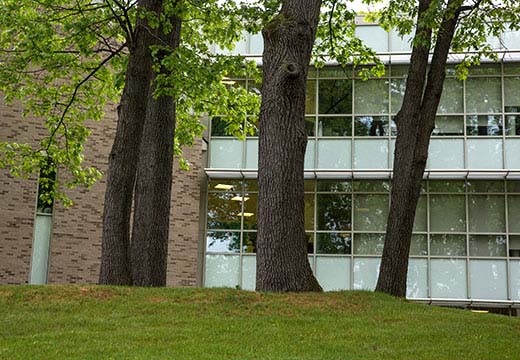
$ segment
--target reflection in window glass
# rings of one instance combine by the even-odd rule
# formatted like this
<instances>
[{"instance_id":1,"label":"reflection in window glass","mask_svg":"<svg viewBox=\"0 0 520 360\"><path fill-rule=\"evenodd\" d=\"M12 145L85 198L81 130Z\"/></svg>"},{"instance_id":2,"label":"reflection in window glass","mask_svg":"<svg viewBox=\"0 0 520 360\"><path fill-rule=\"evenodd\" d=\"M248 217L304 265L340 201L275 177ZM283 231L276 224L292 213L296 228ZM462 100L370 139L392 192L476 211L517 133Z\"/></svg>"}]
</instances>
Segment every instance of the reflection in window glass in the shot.
<instances>
[{"instance_id":1,"label":"reflection in window glass","mask_svg":"<svg viewBox=\"0 0 520 360\"><path fill-rule=\"evenodd\" d=\"M507 240L505 235L470 235L469 240L469 256L483 256L502 257L506 257L506 244Z\"/></svg>"},{"instance_id":2,"label":"reflection in window glass","mask_svg":"<svg viewBox=\"0 0 520 360\"><path fill-rule=\"evenodd\" d=\"M360 234L356 233L354 236L354 253L362 255L379 255L383 253L385 234L366 234L362 233Z\"/></svg>"},{"instance_id":3,"label":"reflection in window glass","mask_svg":"<svg viewBox=\"0 0 520 360\"><path fill-rule=\"evenodd\" d=\"M308 114L315 114L316 112L316 81L314 80L309 80L308 82L307 80L306 95L306 104L305 113Z\"/></svg>"},{"instance_id":4,"label":"reflection in window glass","mask_svg":"<svg viewBox=\"0 0 520 360\"><path fill-rule=\"evenodd\" d=\"M240 232L208 232L206 239L206 251L209 253L240 253Z\"/></svg>"},{"instance_id":5,"label":"reflection in window glass","mask_svg":"<svg viewBox=\"0 0 520 360\"><path fill-rule=\"evenodd\" d=\"M506 118L506 135L513 136L520 136L520 115L507 115Z\"/></svg>"},{"instance_id":6,"label":"reflection in window glass","mask_svg":"<svg viewBox=\"0 0 520 360\"><path fill-rule=\"evenodd\" d=\"M432 134L434 136L464 136L464 118L461 116L436 116L435 128Z\"/></svg>"},{"instance_id":7,"label":"reflection in window glass","mask_svg":"<svg viewBox=\"0 0 520 360\"><path fill-rule=\"evenodd\" d=\"M504 77L504 111L509 112L520 113L520 77Z\"/></svg>"},{"instance_id":8,"label":"reflection in window glass","mask_svg":"<svg viewBox=\"0 0 520 360\"><path fill-rule=\"evenodd\" d=\"M465 182L463 181L451 180L447 181L443 180L431 180L429 183L429 192L435 192L442 193L440 192L459 193L465 193Z\"/></svg>"},{"instance_id":9,"label":"reflection in window glass","mask_svg":"<svg viewBox=\"0 0 520 360\"><path fill-rule=\"evenodd\" d=\"M496 113L501 112L502 107L501 90L501 78L494 78L485 77L481 78L468 78L466 81L466 113Z\"/></svg>"},{"instance_id":10,"label":"reflection in window glass","mask_svg":"<svg viewBox=\"0 0 520 360\"><path fill-rule=\"evenodd\" d=\"M502 117L497 115L471 115L467 117L467 136L497 136L502 135Z\"/></svg>"},{"instance_id":11,"label":"reflection in window glass","mask_svg":"<svg viewBox=\"0 0 520 360\"><path fill-rule=\"evenodd\" d=\"M401 78L397 79L391 79L391 113L396 114L400 110L405 92L406 88L406 78ZM393 70L396 67L392 67Z\"/></svg>"},{"instance_id":12,"label":"reflection in window glass","mask_svg":"<svg viewBox=\"0 0 520 360\"><path fill-rule=\"evenodd\" d=\"M258 194L248 194L246 193L244 197L245 202L244 203L244 210L242 215L244 219L244 229L257 229L257 218Z\"/></svg>"},{"instance_id":13,"label":"reflection in window glass","mask_svg":"<svg viewBox=\"0 0 520 360\"><path fill-rule=\"evenodd\" d=\"M508 220L509 232L520 233L520 195L508 195Z\"/></svg>"},{"instance_id":14,"label":"reflection in window glass","mask_svg":"<svg viewBox=\"0 0 520 360\"><path fill-rule=\"evenodd\" d=\"M355 125L354 123L355 131L355 136L388 136L388 117L384 116L363 116L361 117L355 117Z\"/></svg>"},{"instance_id":15,"label":"reflection in window glass","mask_svg":"<svg viewBox=\"0 0 520 360\"><path fill-rule=\"evenodd\" d=\"M319 180L318 183L318 191L323 192L351 192L352 190L352 185L350 181L338 180Z\"/></svg>"},{"instance_id":16,"label":"reflection in window glass","mask_svg":"<svg viewBox=\"0 0 520 360\"><path fill-rule=\"evenodd\" d=\"M431 296L434 298L452 298L463 299L467 297L467 284L466 259L431 259Z\"/></svg>"},{"instance_id":17,"label":"reflection in window glass","mask_svg":"<svg viewBox=\"0 0 520 360\"><path fill-rule=\"evenodd\" d=\"M315 124L315 117L306 116L305 119L305 127L307 136L312 137L313 137L316 135Z\"/></svg>"},{"instance_id":18,"label":"reflection in window glass","mask_svg":"<svg viewBox=\"0 0 520 360\"><path fill-rule=\"evenodd\" d=\"M320 117L318 125L318 136L350 136L351 134L352 121L351 117Z\"/></svg>"},{"instance_id":19,"label":"reflection in window glass","mask_svg":"<svg viewBox=\"0 0 520 360\"><path fill-rule=\"evenodd\" d=\"M354 230L359 231L385 231L388 216L389 206L389 200L387 195L356 195L354 199Z\"/></svg>"},{"instance_id":20,"label":"reflection in window glass","mask_svg":"<svg viewBox=\"0 0 520 360\"><path fill-rule=\"evenodd\" d=\"M229 287L234 288L239 285L239 279L240 257L237 255L206 255L205 267L204 286L207 287Z\"/></svg>"},{"instance_id":21,"label":"reflection in window glass","mask_svg":"<svg viewBox=\"0 0 520 360\"><path fill-rule=\"evenodd\" d=\"M430 231L437 232L464 232L466 229L465 202L465 197L456 195L430 195Z\"/></svg>"},{"instance_id":22,"label":"reflection in window glass","mask_svg":"<svg viewBox=\"0 0 520 360\"><path fill-rule=\"evenodd\" d=\"M388 81L380 79L365 80L355 80L355 89L354 108L356 114L383 114L388 113L388 107L389 103L388 98Z\"/></svg>"},{"instance_id":23,"label":"reflection in window glass","mask_svg":"<svg viewBox=\"0 0 520 360\"><path fill-rule=\"evenodd\" d=\"M516 180L509 180L511 181L507 181L507 191L510 193L520 193L520 181Z\"/></svg>"},{"instance_id":24,"label":"reflection in window glass","mask_svg":"<svg viewBox=\"0 0 520 360\"><path fill-rule=\"evenodd\" d=\"M341 80L319 80L319 114L352 114L352 81L339 79Z\"/></svg>"},{"instance_id":25,"label":"reflection in window glass","mask_svg":"<svg viewBox=\"0 0 520 360\"><path fill-rule=\"evenodd\" d=\"M343 78L347 79L352 77L352 68L348 66L344 67L338 66L327 66L319 70L319 77L322 78Z\"/></svg>"},{"instance_id":26,"label":"reflection in window glass","mask_svg":"<svg viewBox=\"0 0 520 360\"><path fill-rule=\"evenodd\" d=\"M469 230L472 232L505 232L505 197L501 195L469 195Z\"/></svg>"},{"instance_id":27,"label":"reflection in window glass","mask_svg":"<svg viewBox=\"0 0 520 360\"><path fill-rule=\"evenodd\" d=\"M426 235L418 234L413 234L411 239L410 254L410 255L415 256L423 256L428 254L427 236Z\"/></svg>"},{"instance_id":28,"label":"reflection in window glass","mask_svg":"<svg viewBox=\"0 0 520 360\"><path fill-rule=\"evenodd\" d=\"M227 133L228 124L220 117L213 117L211 121L211 136L232 136Z\"/></svg>"},{"instance_id":29,"label":"reflection in window glass","mask_svg":"<svg viewBox=\"0 0 520 360\"><path fill-rule=\"evenodd\" d=\"M322 254L351 254L351 237L350 233L317 233L317 253Z\"/></svg>"},{"instance_id":30,"label":"reflection in window glass","mask_svg":"<svg viewBox=\"0 0 520 360\"><path fill-rule=\"evenodd\" d=\"M487 192L504 192L504 182L500 180L496 181L482 180L468 180L467 184L468 192L486 193Z\"/></svg>"},{"instance_id":31,"label":"reflection in window glass","mask_svg":"<svg viewBox=\"0 0 520 360\"><path fill-rule=\"evenodd\" d=\"M438 107L438 113L446 114L451 113L464 113L463 104L463 83L457 79L451 78L447 78L444 82L442 97Z\"/></svg>"},{"instance_id":32,"label":"reflection in window glass","mask_svg":"<svg viewBox=\"0 0 520 360\"><path fill-rule=\"evenodd\" d=\"M503 169L503 143L502 139L492 139L480 138L478 139L468 139L466 143L468 156L467 157L468 168L473 169Z\"/></svg>"},{"instance_id":33,"label":"reflection in window glass","mask_svg":"<svg viewBox=\"0 0 520 360\"><path fill-rule=\"evenodd\" d=\"M426 196L421 196L419 199L417 206L415 215L413 231L422 232L428 231L427 230L427 200Z\"/></svg>"},{"instance_id":34,"label":"reflection in window glass","mask_svg":"<svg viewBox=\"0 0 520 360\"><path fill-rule=\"evenodd\" d=\"M317 229L320 230L343 231L351 229L351 196L346 194L317 194Z\"/></svg>"},{"instance_id":35,"label":"reflection in window glass","mask_svg":"<svg viewBox=\"0 0 520 360\"><path fill-rule=\"evenodd\" d=\"M305 214L305 229L308 230L313 230L314 228L314 194L305 194L304 198Z\"/></svg>"},{"instance_id":36,"label":"reflection in window glass","mask_svg":"<svg viewBox=\"0 0 520 360\"><path fill-rule=\"evenodd\" d=\"M466 236L464 235L437 234L432 234L430 240L430 250L432 256L466 256Z\"/></svg>"},{"instance_id":37,"label":"reflection in window glass","mask_svg":"<svg viewBox=\"0 0 520 360\"><path fill-rule=\"evenodd\" d=\"M364 42L364 44L378 53L383 52L388 52L388 33L382 28L376 25L363 25L355 27L355 35Z\"/></svg>"},{"instance_id":38,"label":"reflection in window glass","mask_svg":"<svg viewBox=\"0 0 520 360\"><path fill-rule=\"evenodd\" d=\"M240 197L240 194L226 192L224 193L208 193L208 211L207 215L208 221L208 228L213 229L240 229L241 221L239 214L241 211L241 200L232 200L233 198Z\"/></svg>"},{"instance_id":39,"label":"reflection in window glass","mask_svg":"<svg viewBox=\"0 0 520 360\"><path fill-rule=\"evenodd\" d=\"M257 232L244 232L243 235L243 252L248 253L256 253L257 236Z\"/></svg>"},{"instance_id":40,"label":"reflection in window glass","mask_svg":"<svg viewBox=\"0 0 520 360\"><path fill-rule=\"evenodd\" d=\"M314 234L312 233L305 233L305 234L307 241L307 250L308 254L313 254L314 252Z\"/></svg>"},{"instance_id":41,"label":"reflection in window glass","mask_svg":"<svg viewBox=\"0 0 520 360\"><path fill-rule=\"evenodd\" d=\"M353 180L353 188L354 192L389 192L390 188L390 182L386 180Z\"/></svg>"},{"instance_id":42,"label":"reflection in window glass","mask_svg":"<svg viewBox=\"0 0 520 360\"><path fill-rule=\"evenodd\" d=\"M509 256L519 258L520 256L520 235L510 235L509 238Z\"/></svg>"}]
</instances>

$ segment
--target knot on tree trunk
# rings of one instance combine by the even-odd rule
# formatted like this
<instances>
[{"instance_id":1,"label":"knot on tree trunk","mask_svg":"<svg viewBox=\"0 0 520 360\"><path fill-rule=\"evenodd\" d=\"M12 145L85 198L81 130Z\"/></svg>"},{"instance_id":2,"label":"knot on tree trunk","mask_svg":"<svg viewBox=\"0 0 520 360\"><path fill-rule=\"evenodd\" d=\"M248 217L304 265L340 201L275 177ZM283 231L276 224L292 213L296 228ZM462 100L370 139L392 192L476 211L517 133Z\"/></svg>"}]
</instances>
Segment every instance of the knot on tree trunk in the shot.
<instances>
[{"instance_id":1,"label":"knot on tree trunk","mask_svg":"<svg viewBox=\"0 0 520 360\"><path fill-rule=\"evenodd\" d=\"M288 77L292 78L296 78L300 75L301 71L301 69L299 65L295 63L291 62L287 62L282 64L282 69Z\"/></svg>"}]
</instances>

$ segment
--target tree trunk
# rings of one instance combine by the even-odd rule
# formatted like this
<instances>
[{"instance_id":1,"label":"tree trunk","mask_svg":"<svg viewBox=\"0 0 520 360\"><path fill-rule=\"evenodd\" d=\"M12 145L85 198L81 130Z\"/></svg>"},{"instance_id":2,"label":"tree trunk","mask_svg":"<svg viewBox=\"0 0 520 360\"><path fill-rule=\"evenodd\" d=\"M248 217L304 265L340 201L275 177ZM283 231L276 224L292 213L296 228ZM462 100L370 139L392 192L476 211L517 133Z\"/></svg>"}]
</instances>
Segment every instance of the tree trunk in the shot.
<instances>
[{"instance_id":1,"label":"tree trunk","mask_svg":"<svg viewBox=\"0 0 520 360\"><path fill-rule=\"evenodd\" d=\"M313 275L308 261L307 244L304 228L304 159L307 140L304 121L305 97L305 89L309 62L314 42L321 4L321 0L288 0L283 2L281 11L262 31L264 40L262 102L260 111L258 233L256 287L257 291L322 291L321 287Z\"/></svg>"},{"instance_id":2,"label":"tree trunk","mask_svg":"<svg viewBox=\"0 0 520 360\"><path fill-rule=\"evenodd\" d=\"M138 154L146 111L146 103L152 77L152 59L151 52L149 47L153 40L152 29L148 27L146 19L138 17L136 23L134 37L129 44L129 57L125 80L125 85L118 109L118 122L113 146L109 158L107 177L107 185L104 202L101 264L99 284L126 285L131 285L131 275L129 245L129 229L132 201L138 158ZM161 7L161 1L143 0L138 3L139 7L158 13Z\"/></svg>"},{"instance_id":3,"label":"tree trunk","mask_svg":"<svg viewBox=\"0 0 520 360\"><path fill-rule=\"evenodd\" d=\"M148 95L148 105L142 138L137 171L137 177L135 189L135 204L131 248L132 277L133 285L142 286L165 286L166 284L171 192L173 161L173 144L175 124L175 100L173 96L163 95L154 98L153 86ZM180 18L175 17L170 20L174 28L167 34L161 33L162 45L168 45L173 52L179 45L181 26ZM154 75L154 80L160 74L168 74L164 68ZM168 53L158 54L158 60L167 55Z\"/></svg>"},{"instance_id":4,"label":"tree trunk","mask_svg":"<svg viewBox=\"0 0 520 360\"><path fill-rule=\"evenodd\" d=\"M405 297L409 255L414 219L427 159L430 137L435 125L435 117L442 93L447 59L452 40L456 27L462 0L450 0L439 29L427 81L425 78L432 28L423 28L420 20L430 5L431 0L422 0L419 6L418 24L416 33L429 41L413 48L410 67L403 104L396 118L398 134L396 140L391 193L391 201L385 243L376 290L400 297Z\"/></svg>"}]
</instances>

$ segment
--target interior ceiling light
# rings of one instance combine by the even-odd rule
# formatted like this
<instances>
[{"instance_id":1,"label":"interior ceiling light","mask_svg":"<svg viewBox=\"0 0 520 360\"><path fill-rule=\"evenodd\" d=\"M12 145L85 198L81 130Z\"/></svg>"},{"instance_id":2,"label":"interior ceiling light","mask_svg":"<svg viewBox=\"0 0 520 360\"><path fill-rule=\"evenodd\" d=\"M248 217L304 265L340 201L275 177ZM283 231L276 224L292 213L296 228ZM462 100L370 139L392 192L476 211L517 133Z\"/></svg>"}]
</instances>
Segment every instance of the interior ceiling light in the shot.
<instances>
[{"instance_id":1,"label":"interior ceiling light","mask_svg":"<svg viewBox=\"0 0 520 360\"><path fill-rule=\"evenodd\" d=\"M224 190L230 190L234 188L234 186L233 185L223 184L216 184L218 185L214 186L215 189Z\"/></svg>"},{"instance_id":2,"label":"interior ceiling light","mask_svg":"<svg viewBox=\"0 0 520 360\"><path fill-rule=\"evenodd\" d=\"M254 216L254 213L246 212L243 213L241 212L236 215L240 216L249 217Z\"/></svg>"},{"instance_id":3,"label":"interior ceiling light","mask_svg":"<svg viewBox=\"0 0 520 360\"><path fill-rule=\"evenodd\" d=\"M230 199L233 201L244 201L244 202L249 200L251 198L247 197L243 197L238 195Z\"/></svg>"},{"instance_id":4,"label":"interior ceiling light","mask_svg":"<svg viewBox=\"0 0 520 360\"><path fill-rule=\"evenodd\" d=\"M221 83L226 84L232 85L236 83L236 81L232 80L231 81L228 77L224 77L221 82Z\"/></svg>"}]
</instances>

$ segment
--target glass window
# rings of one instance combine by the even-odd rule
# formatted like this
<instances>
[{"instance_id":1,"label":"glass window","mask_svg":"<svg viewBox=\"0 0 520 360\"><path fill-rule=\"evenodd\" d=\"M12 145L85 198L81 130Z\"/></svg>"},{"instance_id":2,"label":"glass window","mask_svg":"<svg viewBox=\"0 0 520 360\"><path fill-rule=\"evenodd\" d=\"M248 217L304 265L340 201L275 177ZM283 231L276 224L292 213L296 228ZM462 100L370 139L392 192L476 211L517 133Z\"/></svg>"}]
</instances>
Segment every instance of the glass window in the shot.
<instances>
[{"instance_id":1,"label":"glass window","mask_svg":"<svg viewBox=\"0 0 520 360\"><path fill-rule=\"evenodd\" d=\"M318 183L318 191L323 192L351 192L352 190L352 185L350 181L340 180L319 180Z\"/></svg>"},{"instance_id":2,"label":"glass window","mask_svg":"<svg viewBox=\"0 0 520 360\"><path fill-rule=\"evenodd\" d=\"M520 193L520 181L509 180L511 181L507 181L507 191L510 193Z\"/></svg>"},{"instance_id":3,"label":"glass window","mask_svg":"<svg viewBox=\"0 0 520 360\"><path fill-rule=\"evenodd\" d=\"M497 136L502 135L503 128L502 125L502 116L496 115L468 115L467 118L467 136Z\"/></svg>"},{"instance_id":4,"label":"glass window","mask_svg":"<svg viewBox=\"0 0 520 360\"><path fill-rule=\"evenodd\" d=\"M509 231L515 233L520 233L520 195L508 195L508 221Z\"/></svg>"},{"instance_id":5,"label":"glass window","mask_svg":"<svg viewBox=\"0 0 520 360\"><path fill-rule=\"evenodd\" d=\"M211 136L232 136L227 133L228 124L220 117L213 117L211 120Z\"/></svg>"},{"instance_id":6,"label":"glass window","mask_svg":"<svg viewBox=\"0 0 520 360\"><path fill-rule=\"evenodd\" d=\"M385 114L389 112L388 90L388 80L376 79L369 80L355 80L355 89L354 108L356 114Z\"/></svg>"},{"instance_id":7,"label":"glass window","mask_svg":"<svg viewBox=\"0 0 520 360\"><path fill-rule=\"evenodd\" d=\"M257 236L257 232L244 232L243 235L243 252L248 253L256 253Z\"/></svg>"},{"instance_id":8,"label":"glass window","mask_svg":"<svg viewBox=\"0 0 520 360\"><path fill-rule=\"evenodd\" d=\"M304 168L307 169L314 169L315 167L315 154L316 148L315 150L316 145L316 141L313 139L309 139L307 142L305 157L304 162Z\"/></svg>"},{"instance_id":9,"label":"glass window","mask_svg":"<svg viewBox=\"0 0 520 360\"><path fill-rule=\"evenodd\" d=\"M254 54L258 55L263 53L263 37L261 33L256 33L258 34L252 34L250 37L250 54Z\"/></svg>"},{"instance_id":10,"label":"glass window","mask_svg":"<svg viewBox=\"0 0 520 360\"><path fill-rule=\"evenodd\" d=\"M510 169L520 169L520 156L518 156L520 153L520 139L505 139L505 159L506 163L505 168Z\"/></svg>"},{"instance_id":11,"label":"glass window","mask_svg":"<svg viewBox=\"0 0 520 360\"><path fill-rule=\"evenodd\" d=\"M312 233L305 233L305 234L307 241L307 250L308 254L313 254L314 252L314 234Z\"/></svg>"},{"instance_id":12,"label":"glass window","mask_svg":"<svg viewBox=\"0 0 520 360\"><path fill-rule=\"evenodd\" d=\"M319 117L318 130L318 136L325 136L323 137L332 136L351 136L352 121L352 117Z\"/></svg>"},{"instance_id":13,"label":"glass window","mask_svg":"<svg viewBox=\"0 0 520 360\"><path fill-rule=\"evenodd\" d=\"M483 77L481 78L468 78L466 81L466 113L500 113L502 108L501 89L501 78L496 78Z\"/></svg>"},{"instance_id":14,"label":"glass window","mask_svg":"<svg viewBox=\"0 0 520 360\"><path fill-rule=\"evenodd\" d=\"M210 142L210 168L239 168L242 166L243 146L243 141L238 140L234 139L212 139Z\"/></svg>"},{"instance_id":15,"label":"glass window","mask_svg":"<svg viewBox=\"0 0 520 360\"><path fill-rule=\"evenodd\" d=\"M304 198L305 204L305 229L308 230L313 230L314 228L314 194L305 194Z\"/></svg>"},{"instance_id":16,"label":"glass window","mask_svg":"<svg viewBox=\"0 0 520 360\"><path fill-rule=\"evenodd\" d=\"M413 34L406 34L401 36L397 31L393 30L390 31L391 51L394 52L410 52L412 49Z\"/></svg>"},{"instance_id":17,"label":"glass window","mask_svg":"<svg viewBox=\"0 0 520 360\"><path fill-rule=\"evenodd\" d=\"M390 188L390 182L386 180L353 180L353 188L354 192L389 192Z\"/></svg>"},{"instance_id":18,"label":"glass window","mask_svg":"<svg viewBox=\"0 0 520 360\"><path fill-rule=\"evenodd\" d=\"M451 180L447 181L443 180L430 180L429 183L429 192L435 192L439 193L443 192L456 193L465 193L465 182L463 181Z\"/></svg>"},{"instance_id":19,"label":"glass window","mask_svg":"<svg viewBox=\"0 0 520 360\"><path fill-rule=\"evenodd\" d=\"M354 118L354 122L355 136L388 136L388 117L384 116L359 116Z\"/></svg>"},{"instance_id":20,"label":"glass window","mask_svg":"<svg viewBox=\"0 0 520 360\"><path fill-rule=\"evenodd\" d=\"M463 299L467 298L467 283L466 260L460 259L431 259L431 296L434 298L452 298Z\"/></svg>"},{"instance_id":21,"label":"glass window","mask_svg":"<svg viewBox=\"0 0 520 360\"><path fill-rule=\"evenodd\" d=\"M208 183L208 190L213 192L217 191L222 192L222 191L231 192L240 192L242 189L242 181L240 180L224 179L221 179L217 180L210 180Z\"/></svg>"},{"instance_id":22,"label":"glass window","mask_svg":"<svg viewBox=\"0 0 520 360\"><path fill-rule=\"evenodd\" d=\"M242 283L241 287L243 290L254 291L256 287L256 256L242 256Z\"/></svg>"},{"instance_id":23,"label":"glass window","mask_svg":"<svg viewBox=\"0 0 520 360\"><path fill-rule=\"evenodd\" d=\"M319 77L322 78L344 78L348 79L352 77L352 67L346 66L347 67L335 66L327 66L319 70Z\"/></svg>"},{"instance_id":24,"label":"glass window","mask_svg":"<svg viewBox=\"0 0 520 360\"><path fill-rule=\"evenodd\" d=\"M343 257L329 257L319 256L316 260L316 277L324 291L331 291L348 290L350 287L350 259Z\"/></svg>"},{"instance_id":25,"label":"glass window","mask_svg":"<svg viewBox=\"0 0 520 360\"><path fill-rule=\"evenodd\" d=\"M306 106L305 113L308 114L316 114L316 81L314 80L309 80L307 81L306 94Z\"/></svg>"},{"instance_id":26,"label":"glass window","mask_svg":"<svg viewBox=\"0 0 520 360\"><path fill-rule=\"evenodd\" d=\"M319 80L319 114L352 114L352 80L338 79L340 80Z\"/></svg>"},{"instance_id":27,"label":"glass window","mask_svg":"<svg viewBox=\"0 0 520 360\"><path fill-rule=\"evenodd\" d=\"M418 234L413 234L411 239L410 254L410 255L417 256L424 256L428 254L427 241L427 237L426 235Z\"/></svg>"},{"instance_id":28,"label":"glass window","mask_svg":"<svg viewBox=\"0 0 520 360\"><path fill-rule=\"evenodd\" d=\"M466 256L466 235L436 234L432 234L430 240L430 250L432 256Z\"/></svg>"},{"instance_id":29,"label":"glass window","mask_svg":"<svg viewBox=\"0 0 520 360\"><path fill-rule=\"evenodd\" d=\"M385 231L387 222L389 207L389 200L388 195L356 195L354 198L354 231Z\"/></svg>"},{"instance_id":30,"label":"glass window","mask_svg":"<svg viewBox=\"0 0 520 360\"><path fill-rule=\"evenodd\" d=\"M306 132L307 136L312 137L313 137L316 135L316 131L315 126L316 122L315 117L306 116L305 119L305 124Z\"/></svg>"},{"instance_id":31,"label":"glass window","mask_svg":"<svg viewBox=\"0 0 520 360\"><path fill-rule=\"evenodd\" d=\"M481 256L502 257L506 257L506 246L507 240L505 235L470 235L469 240L469 256Z\"/></svg>"},{"instance_id":32,"label":"glass window","mask_svg":"<svg viewBox=\"0 0 520 360\"><path fill-rule=\"evenodd\" d=\"M240 232L208 232L206 239L206 251L209 253L240 253Z\"/></svg>"},{"instance_id":33,"label":"glass window","mask_svg":"<svg viewBox=\"0 0 520 360\"><path fill-rule=\"evenodd\" d=\"M504 193L504 182L500 180L499 181L477 180L468 180L467 184L468 192L484 193L491 192L497 192Z\"/></svg>"},{"instance_id":34,"label":"glass window","mask_svg":"<svg viewBox=\"0 0 520 360\"><path fill-rule=\"evenodd\" d=\"M56 171L52 161L48 160L47 164L43 165L40 170L38 182L37 205L36 214L53 214L53 205L54 203L53 192L56 180ZM42 219L41 222L43 223L48 221ZM49 226L50 226L52 222L49 222ZM43 229L47 227L42 226Z\"/></svg>"},{"instance_id":35,"label":"glass window","mask_svg":"<svg viewBox=\"0 0 520 360\"><path fill-rule=\"evenodd\" d=\"M506 115L506 135L513 136L520 136L520 115Z\"/></svg>"},{"instance_id":36,"label":"glass window","mask_svg":"<svg viewBox=\"0 0 520 360\"><path fill-rule=\"evenodd\" d=\"M471 296L475 299L507 299L507 275L506 260L470 260L470 274Z\"/></svg>"},{"instance_id":37,"label":"glass window","mask_svg":"<svg viewBox=\"0 0 520 360\"><path fill-rule=\"evenodd\" d=\"M246 163L245 168L248 169L257 169L258 167L258 139L252 139L248 138L246 141Z\"/></svg>"},{"instance_id":38,"label":"glass window","mask_svg":"<svg viewBox=\"0 0 520 360\"><path fill-rule=\"evenodd\" d=\"M246 134L248 136L258 136L259 134L259 119L256 117L248 117L245 122Z\"/></svg>"},{"instance_id":39,"label":"glass window","mask_svg":"<svg viewBox=\"0 0 520 360\"><path fill-rule=\"evenodd\" d=\"M512 257L516 257L516 258L520 257L520 235L510 235L509 238L509 256Z\"/></svg>"},{"instance_id":40,"label":"glass window","mask_svg":"<svg viewBox=\"0 0 520 360\"><path fill-rule=\"evenodd\" d=\"M430 231L437 232L466 232L465 200L465 197L457 195L430 195Z\"/></svg>"},{"instance_id":41,"label":"glass window","mask_svg":"<svg viewBox=\"0 0 520 360\"><path fill-rule=\"evenodd\" d=\"M406 78L400 78L396 79L391 79L391 113L396 114L400 110L404 96L406 88ZM394 71L394 67L392 67L392 74Z\"/></svg>"},{"instance_id":42,"label":"glass window","mask_svg":"<svg viewBox=\"0 0 520 360\"><path fill-rule=\"evenodd\" d=\"M436 119L435 128L432 134L434 136L464 136L464 118L461 116L437 116Z\"/></svg>"},{"instance_id":43,"label":"glass window","mask_svg":"<svg viewBox=\"0 0 520 360\"><path fill-rule=\"evenodd\" d=\"M257 218L258 194L245 194L244 198L244 210L242 214L244 221L244 229L257 229Z\"/></svg>"},{"instance_id":44,"label":"glass window","mask_svg":"<svg viewBox=\"0 0 520 360\"><path fill-rule=\"evenodd\" d=\"M359 169L388 169L388 140L368 139L356 139L354 142L354 168Z\"/></svg>"},{"instance_id":45,"label":"glass window","mask_svg":"<svg viewBox=\"0 0 520 360\"><path fill-rule=\"evenodd\" d=\"M317 247L317 254L351 254L351 233L316 233Z\"/></svg>"},{"instance_id":46,"label":"glass window","mask_svg":"<svg viewBox=\"0 0 520 360\"><path fill-rule=\"evenodd\" d=\"M407 285L407 298L424 298L428 297L428 261L425 259L419 259L415 258L409 260L408 270Z\"/></svg>"},{"instance_id":47,"label":"glass window","mask_svg":"<svg viewBox=\"0 0 520 360\"><path fill-rule=\"evenodd\" d=\"M447 78L444 82L443 91L437 112L442 114L451 113L464 113L463 102L463 83L457 79L451 78Z\"/></svg>"},{"instance_id":48,"label":"glass window","mask_svg":"<svg viewBox=\"0 0 520 360\"><path fill-rule=\"evenodd\" d=\"M471 169L503 169L502 139L484 139L467 139L468 157L468 167Z\"/></svg>"},{"instance_id":49,"label":"glass window","mask_svg":"<svg viewBox=\"0 0 520 360\"><path fill-rule=\"evenodd\" d=\"M504 62L503 67L504 65L504 74L507 75L520 75L520 63L516 62Z\"/></svg>"},{"instance_id":50,"label":"glass window","mask_svg":"<svg viewBox=\"0 0 520 360\"><path fill-rule=\"evenodd\" d=\"M469 230L472 232L505 232L505 200L504 196L490 195L469 195Z\"/></svg>"},{"instance_id":51,"label":"glass window","mask_svg":"<svg viewBox=\"0 0 520 360\"><path fill-rule=\"evenodd\" d=\"M318 141L318 168L323 169L347 169L351 168L351 141L349 140L332 139L328 140L322 139Z\"/></svg>"},{"instance_id":52,"label":"glass window","mask_svg":"<svg viewBox=\"0 0 520 360\"><path fill-rule=\"evenodd\" d=\"M355 34L358 38L362 40L364 44L378 53L385 52L389 52L388 45L388 33L382 28L376 25L361 25L355 27Z\"/></svg>"},{"instance_id":53,"label":"glass window","mask_svg":"<svg viewBox=\"0 0 520 360\"><path fill-rule=\"evenodd\" d=\"M346 194L317 194L317 230L323 230L340 231L351 230L351 196Z\"/></svg>"},{"instance_id":54,"label":"glass window","mask_svg":"<svg viewBox=\"0 0 520 360\"><path fill-rule=\"evenodd\" d=\"M458 139L434 138L430 141L428 164L428 169L464 169L464 139Z\"/></svg>"},{"instance_id":55,"label":"glass window","mask_svg":"<svg viewBox=\"0 0 520 360\"><path fill-rule=\"evenodd\" d=\"M469 75L500 75L501 71L500 65L491 63L484 63L477 66L473 66L469 68Z\"/></svg>"},{"instance_id":56,"label":"glass window","mask_svg":"<svg viewBox=\"0 0 520 360\"><path fill-rule=\"evenodd\" d=\"M520 113L520 77L504 77L504 111L507 112Z\"/></svg>"},{"instance_id":57,"label":"glass window","mask_svg":"<svg viewBox=\"0 0 520 360\"><path fill-rule=\"evenodd\" d=\"M383 253L385 234L375 234L355 233L354 236L354 254L371 255L379 255Z\"/></svg>"},{"instance_id":58,"label":"glass window","mask_svg":"<svg viewBox=\"0 0 520 360\"><path fill-rule=\"evenodd\" d=\"M419 199L416 210L414 224L413 231L422 232L426 232L427 230L427 200L426 196L421 196Z\"/></svg>"},{"instance_id":59,"label":"glass window","mask_svg":"<svg viewBox=\"0 0 520 360\"><path fill-rule=\"evenodd\" d=\"M520 45L520 31L516 30L518 31L510 31L504 32L503 36L504 46L507 49L511 50L520 48L519 43Z\"/></svg>"},{"instance_id":60,"label":"glass window","mask_svg":"<svg viewBox=\"0 0 520 360\"><path fill-rule=\"evenodd\" d=\"M205 279L204 283L205 287L229 287L234 288L239 285L239 277L240 257L237 255L206 255L205 270Z\"/></svg>"},{"instance_id":61,"label":"glass window","mask_svg":"<svg viewBox=\"0 0 520 360\"><path fill-rule=\"evenodd\" d=\"M354 261L353 272L354 270L354 277L353 290L367 290L371 291L375 289L379 273L380 258L355 258Z\"/></svg>"},{"instance_id":62,"label":"glass window","mask_svg":"<svg viewBox=\"0 0 520 360\"><path fill-rule=\"evenodd\" d=\"M208 193L208 211L207 215L208 221L208 229L240 229L241 223L240 212L241 214L241 202L242 198L239 193L222 192L224 193Z\"/></svg>"}]
</instances>

